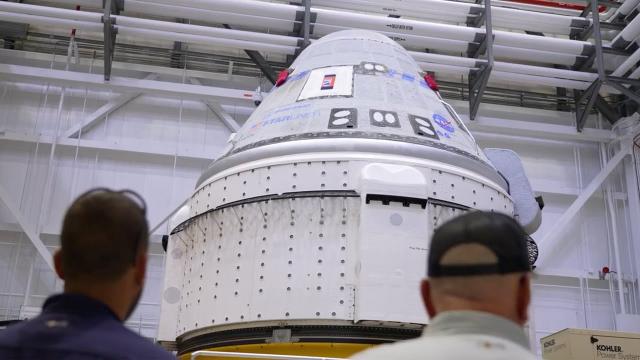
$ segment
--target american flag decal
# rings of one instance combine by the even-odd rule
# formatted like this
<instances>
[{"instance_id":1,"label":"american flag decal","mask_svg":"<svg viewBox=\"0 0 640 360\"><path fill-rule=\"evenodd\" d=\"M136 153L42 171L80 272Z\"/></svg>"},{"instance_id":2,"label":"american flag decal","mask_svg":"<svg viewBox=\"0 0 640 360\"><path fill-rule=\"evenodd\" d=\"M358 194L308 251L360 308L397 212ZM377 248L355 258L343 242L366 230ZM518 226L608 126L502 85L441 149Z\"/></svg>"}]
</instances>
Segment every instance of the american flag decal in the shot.
<instances>
[{"instance_id":1,"label":"american flag decal","mask_svg":"<svg viewBox=\"0 0 640 360\"><path fill-rule=\"evenodd\" d=\"M331 74L329 75L325 75L322 82L321 90L328 90L333 89L335 84L336 76L335 74Z\"/></svg>"}]
</instances>

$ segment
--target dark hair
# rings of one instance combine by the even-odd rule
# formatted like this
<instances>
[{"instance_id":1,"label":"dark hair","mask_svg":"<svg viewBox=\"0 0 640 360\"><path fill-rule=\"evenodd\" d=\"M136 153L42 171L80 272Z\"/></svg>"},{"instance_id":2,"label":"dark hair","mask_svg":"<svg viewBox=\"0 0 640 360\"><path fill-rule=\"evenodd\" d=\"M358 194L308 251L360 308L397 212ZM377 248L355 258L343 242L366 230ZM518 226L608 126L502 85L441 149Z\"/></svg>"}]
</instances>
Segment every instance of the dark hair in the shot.
<instances>
[{"instance_id":1,"label":"dark hair","mask_svg":"<svg viewBox=\"0 0 640 360\"><path fill-rule=\"evenodd\" d=\"M122 276L127 269L134 264L140 251L146 251L148 244L148 224L146 218L146 207L141 197L136 193L129 190L117 191L102 188L91 190L78 197L71 205L64 216L61 238L61 261L66 280L82 279L87 280L114 280Z\"/></svg>"}]
</instances>

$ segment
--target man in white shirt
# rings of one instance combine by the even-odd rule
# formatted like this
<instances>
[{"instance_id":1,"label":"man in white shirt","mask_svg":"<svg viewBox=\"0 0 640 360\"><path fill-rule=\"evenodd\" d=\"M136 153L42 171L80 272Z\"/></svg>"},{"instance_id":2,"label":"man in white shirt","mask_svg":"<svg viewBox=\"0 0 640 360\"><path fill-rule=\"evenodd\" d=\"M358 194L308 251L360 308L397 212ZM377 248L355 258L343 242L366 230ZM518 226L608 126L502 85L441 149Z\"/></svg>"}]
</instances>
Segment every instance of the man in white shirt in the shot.
<instances>
[{"instance_id":1,"label":"man in white shirt","mask_svg":"<svg viewBox=\"0 0 640 360\"><path fill-rule=\"evenodd\" d=\"M456 218L444 224L434 232L428 259L428 278L421 283L422 297L431 320L420 338L376 347L353 356L353 360L465 359L485 360L528 360L537 358L528 350L528 342L522 327L527 322L530 299L530 267L525 233L515 220L504 214L475 211Z\"/></svg>"}]
</instances>

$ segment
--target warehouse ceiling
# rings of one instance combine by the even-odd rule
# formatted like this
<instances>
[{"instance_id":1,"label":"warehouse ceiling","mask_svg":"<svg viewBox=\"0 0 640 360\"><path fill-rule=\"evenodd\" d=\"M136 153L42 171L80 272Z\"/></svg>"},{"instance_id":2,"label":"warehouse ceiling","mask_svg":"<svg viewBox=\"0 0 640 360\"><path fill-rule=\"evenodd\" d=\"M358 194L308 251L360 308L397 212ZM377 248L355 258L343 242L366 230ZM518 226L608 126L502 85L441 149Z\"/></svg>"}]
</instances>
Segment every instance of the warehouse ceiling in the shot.
<instances>
[{"instance_id":1,"label":"warehouse ceiling","mask_svg":"<svg viewBox=\"0 0 640 360\"><path fill-rule=\"evenodd\" d=\"M584 126L585 116L597 108L611 123L636 110L640 55L636 43L640 30L640 18L636 17L640 0L590 3L578 0L566 3L541 0L495 1L481 3L439 0L318 0L286 2L250 0L38 0L21 2L0 1L0 34L4 41L3 62L24 65L20 59L33 58L60 63L55 68L81 72L103 72L108 79L112 67L176 74L181 70L193 77L220 79L244 79L242 84L254 84L263 91L267 90L278 72L285 68L307 44L329 33L348 28L371 29L387 35L405 47L425 72L433 73L441 85L444 97L471 101L471 109L480 102L577 112L578 130ZM4 78L15 76L5 68ZM595 24L593 8L599 21Z\"/></svg>"}]
</instances>

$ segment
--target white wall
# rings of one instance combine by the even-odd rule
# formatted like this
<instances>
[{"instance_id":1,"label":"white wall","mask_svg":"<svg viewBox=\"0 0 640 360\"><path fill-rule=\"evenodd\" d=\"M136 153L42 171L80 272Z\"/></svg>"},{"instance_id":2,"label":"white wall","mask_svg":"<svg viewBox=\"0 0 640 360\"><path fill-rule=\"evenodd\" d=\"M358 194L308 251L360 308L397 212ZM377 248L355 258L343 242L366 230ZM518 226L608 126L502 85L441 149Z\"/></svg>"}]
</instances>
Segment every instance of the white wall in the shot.
<instances>
[{"instance_id":1,"label":"white wall","mask_svg":"<svg viewBox=\"0 0 640 360\"><path fill-rule=\"evenodd\" d=\"M40 232L50 252L56 248L64 210L76 196L92 187L129 188L138 192L147 200L149 225L154 227L188 196L201 172L223 147L231 131L200 101L142 96L123 106L77 139L55 147L55 155L51 157L53 139L119 94L67 88L60 108L61 88L50 85L2 82L0 86L0 184L9 195L9 201L21 210L30 227ZM45 298L62 286L37 253L28 238L19 228L4 203L0 201L0 319L12 319L40 307ZM139 307L128 322L131 327L150 337L155 336L159 313L159 300L163 277L164 254L159 235L152 238L146 288ZM235 113L236 105L225 106L240 123L246 118L246 111ZM166 234L166 226L158 230L157 234Z\"/></svg>"},{"instance_id":2,"label":"white wall","mask_svg":"<svg viewBox=\"0 0 640 360\"><path fill-rule=\"evenodd\" d=\"M66 88L60 112L60 87L0 81L0 184L10 195L9 201L19 207L31 228L38 230L51 252L57 244L62 214L71 200L85 190L97 186L134 189L142 194L148 203L150 225L154 226L190 193L199 174L224 146L230 132L203 103L198 101L142 96L117 110L82 136L81 140L62 141L51 158L52 139L119 94ZM621 267L616 264L605 197L600 189L567 228L554 241L557 245L542 243L540 252L553 248L535 281L530 329L532 340L537 344L539 337L567 327L620 328L618 301L608 289L615 283L598 280L598 271L606 265L631 281L637 279L635 254L640 246L640 239L631 235L632 225L637 226L629 212L629 201L626 186L617 172L613 178L617 182L612 194L617 210L618 238L623 256ZM554 131L548 124L562 125L562 129L572 129L572 114L483 105L480 112L481 118L470 127L482 130L485 117L499 118L501 136L485 130L476 132L482 147L500 147L513 149L520 154L535 191L544 196L545 204L542 228L533 236L537 241L553 230L556 221L602 168L601 144L593 138L606 138L604 130L591 137L570 133L557 138L546 134ZM0 207L0 320L14 318L21 313L39 306L47 295L60 289L60 284L37 254L30 241L16 224L16 220L2 203ZM128 324L150 338L154 336L158 317L164 255L158 243L161 234L167 230L165 225L153 236L147 286L141 305ZM239 106L229 104L225 109L241 123L246 117L249 103ZM527 129L510 128L512 119L529 124ZM461 113L465 112L465 104L454 103ZM634 303L628 309L638 311Z\"/></svg>"}]
</instances>

